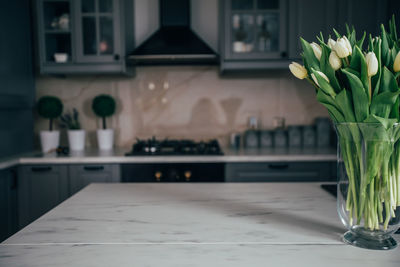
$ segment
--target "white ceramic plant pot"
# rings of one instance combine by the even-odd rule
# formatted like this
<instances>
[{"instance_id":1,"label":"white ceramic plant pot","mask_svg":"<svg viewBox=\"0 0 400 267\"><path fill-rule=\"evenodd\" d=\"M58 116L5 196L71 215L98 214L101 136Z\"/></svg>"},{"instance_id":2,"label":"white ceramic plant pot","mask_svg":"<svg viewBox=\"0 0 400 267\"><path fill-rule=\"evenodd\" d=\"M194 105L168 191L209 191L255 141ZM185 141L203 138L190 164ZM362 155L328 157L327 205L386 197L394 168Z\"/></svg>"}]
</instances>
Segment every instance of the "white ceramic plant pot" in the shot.
<instances>
[{"instance_id":1,"label":"white ceramic plant pot","mask_svg":"<svg viewBox=\"0 0 400 267\"><path fill-rule=\"evenodd\" d=\"M97 132L97 136L98 146L100 150L110 150L113 148L114 136L114 130L112 129L98 129Z\"/></svg>"},{"instance_id":2,"label":"white ceramic plant pot","mask_svg":"<svg viewBox=\"0 0 400 267\"><path fill-rule=\"evenodd\" d=\"M75 151L80 151L84 150L85 144L85 130L68 130L68 138L69 146L70 150Z\"/></svg>"},{"instance_id":3,"label":"white ceramic plant pot","mask_svg":"<svg viewBox=\"0 0 400 267\"><path fill-rule=\"evenodd\" d=\"M42 152L45 153L57 148L59 146L60 132L58 131L40 131L40 137Z\"/></svg>"}]
</instances>

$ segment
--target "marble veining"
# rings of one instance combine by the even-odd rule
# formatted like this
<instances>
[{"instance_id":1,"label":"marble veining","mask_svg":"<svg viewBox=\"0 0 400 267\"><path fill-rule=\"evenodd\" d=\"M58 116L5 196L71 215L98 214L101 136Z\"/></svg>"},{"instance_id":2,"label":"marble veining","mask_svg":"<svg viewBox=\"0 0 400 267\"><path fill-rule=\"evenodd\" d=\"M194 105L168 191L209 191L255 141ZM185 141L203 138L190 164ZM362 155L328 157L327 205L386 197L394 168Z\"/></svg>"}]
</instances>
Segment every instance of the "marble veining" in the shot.
<instances>
[{"instance_id":1,"label":"marble veining","mask_svg":"<svg viewBox=\"0 0 400 267\"><path fill-rule=\"evenodd\" d=\"M285 117L288 125L299 124L312 124L315 117L328 116L327 110L317 102L314 89L309 85L298 80L292 76L288 70L267 74L263 77L221 77L217 66L154 66L152 67L138 67L136 76L131 78L102 76L70 76L62 78L42 76L36 78L36 98L46 95L54 95L61 98L67 111L77 107L81 115L81 124L88 133L86 147L96 147L96 141L95 130L101 126L100 120L96 118L91 109L91 101L97 94L110 94L116 99L118 108L114 117L108 119L108 125L116 130L116 138L115 142L117 146L129 146L134 142L136 137L147 138L154 135L158 137L201 139L219 138L228 144L230 132L242 132L247 129L248 120L250 116L258 116L262 129L269 129L273 128L273 118L277 116ZM47 129L49 123L35 114L35 130L36 136L40 130ZM67 145L66 135L63 131L61 138L62 144Z\"/></svg>"},{"instance_id":2,"label":"marble veining","mask_svg":"<svg viewBox=\"0 0 400 267\"><path fill-rule=\"evenodd\" d=\"M265 266L398 266L400 255L397 250L387 252L363 250L346 245L341 241L341 235L345 230L337 216L335 199L320 188L320 183L304 183L218 184L91 184L4 242L0 246L0 266Z\"/></svg>"}]
</instances>

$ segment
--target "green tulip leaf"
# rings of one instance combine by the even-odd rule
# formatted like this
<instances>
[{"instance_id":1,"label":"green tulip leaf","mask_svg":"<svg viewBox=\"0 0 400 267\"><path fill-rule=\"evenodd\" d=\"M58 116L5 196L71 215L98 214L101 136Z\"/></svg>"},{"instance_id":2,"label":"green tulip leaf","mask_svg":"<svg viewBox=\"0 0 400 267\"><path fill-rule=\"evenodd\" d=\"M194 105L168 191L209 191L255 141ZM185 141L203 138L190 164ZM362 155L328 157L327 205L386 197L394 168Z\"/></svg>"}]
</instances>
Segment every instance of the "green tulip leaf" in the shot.
<instances>
[{"instance_id":1,"label":"green tulip leaf","mask_svg":"<svg viewBox=\"0 0 400 267\"><path fill-rule=\"evenodd\" d=\"M379 93L388 92L395 92L399 90L395 77L391 71L385 66L383 69Z\"/></svg>"},{"instance_id":2,"label":"green tulip leaf","mask_svg":"<svg viewBox=\"0 0 400 267\"><path fill-rule=\"evenodd\" d=\"M336 105L337 106L339 107L341 112L344 116L346 122L356 122L355 115L354 117L354 112L351 99L351 93L344 89L338 94L337 95L335 99Z\"/></svg>"},{"instance_id":3,"label":"green tulip leaf","mask_svg":"<svg viewBox=\"0 0 400 267\"><path fill-rule=\"evenodd\" d=\"M382 46L381 51L382 49L382 61L386 67L388 63L389 49L388 40L387 38L386 31L383 24L381 24L381 30Z\"/></svg>"},{"instance_id":4,"label":"green tulip leaf","mask_svg":"<svg viewBox=\"0 0 400 267\"><path fill-rule=\"evenodd\" d=\"M352 56L350 64L350 68L351 68L357 71L361 74L360 78L364 88L368 89L368 70L365 58L362 52L358 46L355 46L353 52L353 56Z\"/></svg>"},{"instance_id":5,"label":"green tulip leaf","mask_svg":"<svg viewBox=\"0 0 400 267\"><path fill-rule=\"evenodd\" d=\"M363 47L363 44L366 36L366 32L364 31L362 38L358 41L356 43L357 46L361 48Z\"/></svg>"},{"instance_id":6,"label":"green tulip leaf","mask_svg":"<svg viewBox=\"0 0 400 267\"><path fill-rule=\"evenodd\" d=\"M320 70L319 65L319 61L315 56L312 48L310 44L302 38L300 38L301 43L303 50L303 56L306 60L307 64L307 69L308 73L311 73L311 69Z\"/></svg>"},{"instance_id":7,"label":"green tulip leaf","mask_svg":"<svg viewBox=\"0 0 400 267\"><path fill-rule=\"evenodd\" d=\"M312 72L315 76L318 82L320 88L328 95L329 95L334 98L336 97L336 93L332 86L331 87L330 83L325 80L316 70L312 69Z\"/></svg>"},{"instance_id":8,"label":"green tulip leaf","mask_svg":"<svg viewBox=\"0 0 400 267\"><path fill-rule=\"evenodd\" d=\"M375 96L372 100L370 108L370 113L379 116L379 117L388 118L391 110L392 106L396 101L400 92L394 92L386 91Z\"/></svg>"},{"instance_id":9,"label":"green tulip leaf","mask_svg":"<svg viewBox=\"0 0 400 267\"><path fill-rule=\"evenodd\" d=\"M321 44L322 51L320 63L320 68L323 73L327 76L330 82L330 84L334 89L337 94L341 91L341 87L337 79L335 74L335 70L332 67L329 62L330 49L327 45L323 44Z\"/></svg>"},{"instance_id":10,"label":"green tulip leaf","mask_svg":"<svg viewBox=\"0 0 400 267\"><path fill-rule=\"evenodd\" d=\"M382 69L381 65L382 67L381 61L382 63L381 54L381 49L382 41L379 39L375 44L373 47L373 51L375 54L377 58L378 62L378 71L376 75L372 76L371 81L371 85L374 90L373 91L373 95L375 95L379 93L379 88L381 77Z\"/></svg>"},{"instance_id":11,"label":"green tulip leaf","mask_svg":"<svg viewBox=\"0 0 400 267\"><path fill-rule=\"evenodd\" d=\"M346 71L347 70L342 70L342 71L347 77L351 88L353 100L354 110L354 112L358 123L363 121L368 117L369 113L369 100L368 95L366 92L367 89L364 88L362 83L360 79L358 77L351 73Z\"/></svg>"}]
</instances>

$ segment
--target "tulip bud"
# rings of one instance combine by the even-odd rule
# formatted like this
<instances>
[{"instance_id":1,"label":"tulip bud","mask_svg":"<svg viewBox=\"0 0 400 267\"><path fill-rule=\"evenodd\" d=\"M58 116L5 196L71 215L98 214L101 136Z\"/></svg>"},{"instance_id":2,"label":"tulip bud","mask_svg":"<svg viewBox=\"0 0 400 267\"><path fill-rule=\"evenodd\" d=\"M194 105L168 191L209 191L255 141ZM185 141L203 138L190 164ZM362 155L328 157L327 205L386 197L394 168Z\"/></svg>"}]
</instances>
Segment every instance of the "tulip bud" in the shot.
<instances>
[{"instance_id":1,"label":"tulip bud","mask_svg":"<svg viewBox=\"0 0 400 267\"><path fill-rule=\"evenodd\" d=\"M344 58L350 55L351 53L349 49L348 48L348 44L347 44L345 39L341 38L339 38L336 42L334 46L333 45L333 49L336 53L339 58Z\"/></svg>"},{"instance_id":2,"label":"tulip bud","mask_svg":"<svg viewBox=\"0 0 400 267\"><path fill-rule=\"evenodd\" d=\"M289 65L289 68L293 75L299 79L303 79L307 77L307 71L304 66L300 65L299 63L293 62Z\"/></svg>"},{"instance_id":3,"label":"tulip bud","mask_svg":"<svg viewBox=\"0 0 400 267\"><path fill-rule=\"evenodd\" d=\"M374 52L369 52L365 57L366 62L368 71L368 77L374 76L377 73L378 69L378 61Z\"/></svg>"},{"instance_id":4,"label":"tulip bud","mask_svg":"<svg viewBox=\"0 0 400 267\"><path fill-rule=\"evenodd\" d=\"M396 56L394 61L393 68L394 72L399 72L400 70L400 52L398 52Z\"/></svg>"},{"instance_id":5,"label":"tulip bud","mask_svg":"<svg viewBox=\"0 0 400 267\"><path fill-rule=\"evenodd\" d=\"M316 71L317 73L329 83L329 80L327 76L323 73L319 71ZM313 72L311 75L311 76L314 81L317 85L319 88L320 86L316 77Z\"/></svg>"},{"instance_id":6,"label":"tulip bud","mask_svg":"<svg viewBox=\"0 0 400 267\"><path fill-rule=\"evenodd\" d=\"M321 47L316 43L314 42L310 44L313 50L315 57L319 60L320 60L322 52L322 51Z\"/></svg>"},{"instance_id":7,"label":"tulip bud","mask_svg":"<svg viewBox=\"0 0 400 267\"><path fill-rule=\"evenodd\" d=\"M346 46L349 51L350 56L352 53L352 48L351 44L345 35L344 37L343 35L343 38L345 41Z\"/></svg>"},{"instance_id":8,"label":"tulip bud","mask_svg":"<svg viewBox=\"0 0 400 267\"><path fill-rule=\"evenodd\" d=\"M329 58L329 62L331 66L335 71L341 68L342 64L342 61L341 60L337 55L335 51L332 51L330 54Z\"/></svg>"},{"instance_id":9,"label":"tulip bud","mask_svg":"<svg viewBox=\"0 0 400 267\"><path fill-rule=\"evenodd\" d=\"M333 48L336 43L336 41L330 38L329 37L327 44L330 49L334 49Z\"/></svg>"}]
</instances>

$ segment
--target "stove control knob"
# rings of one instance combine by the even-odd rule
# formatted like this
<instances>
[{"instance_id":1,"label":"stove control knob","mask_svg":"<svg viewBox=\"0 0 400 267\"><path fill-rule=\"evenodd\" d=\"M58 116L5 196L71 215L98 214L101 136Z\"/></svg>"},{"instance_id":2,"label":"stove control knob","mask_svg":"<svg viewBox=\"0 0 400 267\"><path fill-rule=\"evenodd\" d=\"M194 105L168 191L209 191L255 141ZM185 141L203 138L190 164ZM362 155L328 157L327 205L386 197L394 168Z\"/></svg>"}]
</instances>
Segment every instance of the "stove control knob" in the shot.
<instances>
[{"instance_id":1,"label":"stove control knob","mask_svg":"<svg viewBox=\"0 0 400 267\"><path fill-rule=\"evenodd\" d=\"M160 182L162 176L162 172L158 171L156 172L155 173L155 177L157 182Z\"/></svg>"},{"instance_id":2,"label":"stove control knob","mask_svg":"<svg viewBox=\"0 0 400 267\"><path fill-rule=\"evenodd\" d=\"M192 175L191 171L185 171L184 174L186 181L189 182L192 176Z\"/></svg>"}]
</instances>

